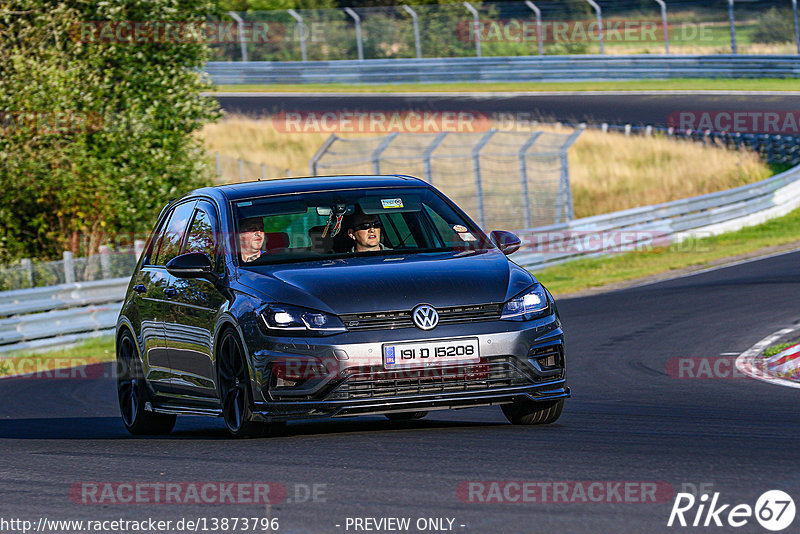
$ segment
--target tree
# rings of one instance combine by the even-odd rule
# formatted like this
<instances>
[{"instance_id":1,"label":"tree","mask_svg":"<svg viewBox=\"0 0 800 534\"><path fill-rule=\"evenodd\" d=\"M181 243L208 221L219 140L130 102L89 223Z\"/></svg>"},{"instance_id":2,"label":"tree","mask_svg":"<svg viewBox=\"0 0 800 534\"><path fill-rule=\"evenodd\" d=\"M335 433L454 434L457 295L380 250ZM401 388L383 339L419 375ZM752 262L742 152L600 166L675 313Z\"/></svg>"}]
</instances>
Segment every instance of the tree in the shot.
<instances>
[{"instance_id":1,"label":"tree","mask_svg":"<svg viewBox=\"0 0 800 534\"><path fill-rule=\"evenodd\" d=\"M0 262L23 257L50 258L60 256L62 250L89 254L113 234L146 232L164 202L209 181L204 155L194 133L217 114L215 101L198 95L211 86L200 72L207 58L207 44L187 29L196 28L216 11L212 1L166 0L133 0L126 2L16 0L0 6L0 184L6 201L0 205ZM142 33L136 34L127 22L138 22ZM180 31L167 33L168 24Z\"/></svg>"}]
</instances>

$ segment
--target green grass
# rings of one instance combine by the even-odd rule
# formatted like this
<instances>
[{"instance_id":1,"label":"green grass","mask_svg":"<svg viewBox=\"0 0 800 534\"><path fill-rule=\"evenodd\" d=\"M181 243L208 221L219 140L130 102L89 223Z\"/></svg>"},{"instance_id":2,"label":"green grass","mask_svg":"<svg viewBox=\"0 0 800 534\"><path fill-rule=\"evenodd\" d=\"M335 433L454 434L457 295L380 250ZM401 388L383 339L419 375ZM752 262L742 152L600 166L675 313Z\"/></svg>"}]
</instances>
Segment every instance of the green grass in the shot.
<instances>
[{"instance_id":1,"label":"green grass","mask_svg":"<svg viewBox=\"0 0 800 534\"><path fill-rule=\"evenodd\" d=\"M543 82L475 83L441 83L427 84L417 83L395 84L309 84L297 85L293 84L257 85L221 85L216 88L221 92L276 92L299 93L310 92L343 93L439 92L484 92L535 91L643 91L675 90L762 91L799 91L800 87L795 79L673 79L671 80L656 80L601 82L573 82L565 83Z\"/></svg>"},{"instance_id":2,"label":"green grass","mask_svg":"<svg viewBox=\"0 0 800 534\"><path fill-rule=\"evenodd\" d=\"M19 351L10 353L0 360L0 376L7 376L38 371L45 372L49 370L88 365L94 363L114 361L115 357L115 345L113 336L105 336L90 339L64 349L50 350L45 352Z\"/></svg>"},{"instance_id":3,"label":"green grass","mask_svg":"<svg viewBox=\"0 0 800 534\"><path fill-rule=\"evenodd\" d=\"M718 260L754 252L771 247L790 244L800 241L800 208L783 217L777 218L762 224L742 229L738 231L701 239L687 241L683 243L640 252L631 252L603 258L577 260L535 272L536 277L556 295L562 295L645 277L691 267L701 267Z\"/></svg>"}]
</instances>

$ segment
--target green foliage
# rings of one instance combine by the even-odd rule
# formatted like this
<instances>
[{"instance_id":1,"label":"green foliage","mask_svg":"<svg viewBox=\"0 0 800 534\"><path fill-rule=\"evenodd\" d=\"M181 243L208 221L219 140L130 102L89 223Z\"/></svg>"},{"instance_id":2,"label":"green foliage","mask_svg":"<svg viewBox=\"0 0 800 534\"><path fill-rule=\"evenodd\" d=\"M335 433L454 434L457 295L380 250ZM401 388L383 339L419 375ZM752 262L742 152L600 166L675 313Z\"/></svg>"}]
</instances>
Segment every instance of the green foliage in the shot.
<instances>
[{"instance_id":1,"label":"green foliage","mask_svg":"<svg viewBox=\"0 0 800 534\"><path fill-rule=\"evenodd\" d=\"M793 42L795 39L795 30L793 14L791 9L781 9L774 7L771 8L758 18L757 27L751 38L753 42L766 43L778 43Z\"/></svg>"},{"instance_id":2,"label":"green foliage","mask_svg":"<svg viewBox=\"0 0 800 534\"><path fill-rule=\"evenodd\" d=\"M0 135L0 184L6 201L0 206L0 263L21 257L58 258L63 250L84 253L92 252L110 236L122 232L145 233L165 201L210 181L194 132L217 115L215 101L200 98L198 93L211 87L198 72L206 61L207 47L198 40L153 38L130 42L118 38L100 39L92 27L110 28L109 21L173 21L200 22L217 14L213 2L180 0L134 0L120 4L87 0L53 2L45 0L16 0L0 6Z\"/></svg>"}]
</instances>

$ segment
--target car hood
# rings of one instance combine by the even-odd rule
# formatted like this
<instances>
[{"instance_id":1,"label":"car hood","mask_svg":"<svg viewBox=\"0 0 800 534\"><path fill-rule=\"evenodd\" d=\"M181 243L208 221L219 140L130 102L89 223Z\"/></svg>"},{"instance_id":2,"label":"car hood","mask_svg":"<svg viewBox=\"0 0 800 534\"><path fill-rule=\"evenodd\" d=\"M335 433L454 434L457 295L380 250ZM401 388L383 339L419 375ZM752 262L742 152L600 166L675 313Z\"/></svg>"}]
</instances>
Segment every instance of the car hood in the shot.
<instances>
[{"instance_id":1,"label":"car hood","mask_svg":"<svg viewBox=\"0 0 800 534\"><path fill-rule=\"evenodd\" d=\"M423 302L438 307L505 302L536 281L530 273L511 262L498 250L466 252L426 253L409 255L363 256L336 260L257 266L239 269L238 282L257 291L267 301L298 305L336 314L363 313L382 311L407 310Z\"/></svg>"}]
</instances>

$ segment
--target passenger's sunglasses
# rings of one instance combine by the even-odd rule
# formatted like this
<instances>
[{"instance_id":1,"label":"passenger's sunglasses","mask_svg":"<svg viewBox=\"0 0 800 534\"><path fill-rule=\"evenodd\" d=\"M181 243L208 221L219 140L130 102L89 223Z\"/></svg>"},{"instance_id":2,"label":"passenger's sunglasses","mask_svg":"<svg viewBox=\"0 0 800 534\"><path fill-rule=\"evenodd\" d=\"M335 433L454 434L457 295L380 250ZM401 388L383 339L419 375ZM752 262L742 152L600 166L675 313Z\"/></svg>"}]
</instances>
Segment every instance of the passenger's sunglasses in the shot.
<instances>
[{"instance_id":1,"label":"passenger's sunglasses","mask_svg":"<svg viewBox=\"0 0 800 534\"><path fill-rule=\"evenodd\" d=\"M357 231L370 229L371 228L381 229L383 226L381 221L375 221L371 222L366 222L359 224L354 227Z\"/></svg>"}]
</instances>

